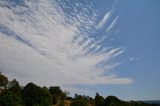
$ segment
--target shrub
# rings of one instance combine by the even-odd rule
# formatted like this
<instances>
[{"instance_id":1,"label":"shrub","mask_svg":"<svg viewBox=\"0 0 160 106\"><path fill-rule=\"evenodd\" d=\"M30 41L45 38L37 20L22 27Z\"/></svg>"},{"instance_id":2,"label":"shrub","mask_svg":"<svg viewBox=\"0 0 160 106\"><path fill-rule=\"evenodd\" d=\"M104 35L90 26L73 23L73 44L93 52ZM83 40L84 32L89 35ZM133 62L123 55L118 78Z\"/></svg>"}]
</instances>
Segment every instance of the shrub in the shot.
<instances>
[{"instance_id":1,"label":"shrub","mask_svg":"<svg viewBox=\"0 0 160 106\"><path fill-rule=\"evenodd\" d=\"M22 101L20 97L9 91L5 91L4 93L0 95L0 106L21 106L22 105Z\"/></svg>"}]
</instances>

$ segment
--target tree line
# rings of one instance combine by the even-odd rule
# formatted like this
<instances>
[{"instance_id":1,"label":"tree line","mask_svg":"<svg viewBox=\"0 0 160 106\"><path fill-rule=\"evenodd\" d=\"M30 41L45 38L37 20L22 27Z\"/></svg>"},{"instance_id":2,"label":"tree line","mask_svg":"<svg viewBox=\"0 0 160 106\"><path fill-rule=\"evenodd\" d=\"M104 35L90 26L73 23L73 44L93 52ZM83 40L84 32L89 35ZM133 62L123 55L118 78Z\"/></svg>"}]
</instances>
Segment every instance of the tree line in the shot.
<instances>
[{"instance_id":1,"label":"tree line","mask_svg":"<svg viewBox=\"0 0 160 106\"><path fill-rule=\"evenodd\" d=\"M15 79L14 79L11 81L9 81L7 77L0 73L0 106L53 106L51 105L60 106L157 106L159 105L152 104L148 104L141 102L130 101L130 102L123 101L114 96L110 96L106 97L105 98L97 93L96 94L94 98L88 96L75 94L75 96L74 97L70 97L68 96L69 92L64 91L63 92L59 86L52 86L48 88L44 86L45 87L41 87L31 82L27 84L23 87L19 85L18 81ZM69 101L69 104L66 104L66 101Z\"/></svg>"}]
</instances>

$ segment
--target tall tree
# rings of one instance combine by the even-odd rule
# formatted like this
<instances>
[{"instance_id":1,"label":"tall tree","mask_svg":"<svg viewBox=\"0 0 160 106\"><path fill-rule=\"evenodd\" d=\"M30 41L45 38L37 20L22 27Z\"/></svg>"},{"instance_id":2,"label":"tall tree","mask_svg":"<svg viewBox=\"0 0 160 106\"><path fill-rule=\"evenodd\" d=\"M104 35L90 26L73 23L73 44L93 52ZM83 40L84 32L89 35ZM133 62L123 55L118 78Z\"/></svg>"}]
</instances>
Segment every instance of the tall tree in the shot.
<instances>
[{"instance_id":1,"label":"tall tree","mask_svg":"<svg viewBox=\"0 0 160 106\"><path fill-rule=\"evenodd\" d=\"M32 106L36 105L41 106L51 106L52 102L51 96L48 90L44 88L42 88L32 83L30 83L26 85L22 91L22 95L24 100L25 105L28 106Z\"/></svg>"},{"instance_id":2,"label":"tall tree","mask_svg":"<svg viewBox=\"0 0 160 106\"><path fill-rule=\"evenodd\" d=\"M61 99L61 97L63 93L59 86L51 86L50 88L49 86L49 91L52 96L52 101L53 99L52 103L55 104L56 104L58 99Z\"/></svg>"},{"instance_id":3,"label":"tall tree","mask_svg":"<svg viewBox=\"0 0 160 106\"><path fill-rule=\"evenodd\" d=\"M8 78L0 73L0 89L6 89L8 82Z\"/></svg>"},{"instance_id":4,"label":"tall tree","mask_svg":"<svg viewBox=\"0 0 160 106\"><path fill-rule=\"evenodd\" d=\"M15 79L13 79L10 83L9 81L9 86L8 90L12 92L13 93L14 93L18 96L22 95L21 94L21 88L17 80Z\"/></svg>"},{"instance_id":5,"label":"tall tree","mask_svg":"<svg viewBox=\"0 0 160 106\"><path fill-rule=\"evenodd\" d=\"M95 105L98 106L104 106L104 104L105 102L103 97L98 94L100 93L96 93L95 100Z\"/></svg>"}]
</instances>

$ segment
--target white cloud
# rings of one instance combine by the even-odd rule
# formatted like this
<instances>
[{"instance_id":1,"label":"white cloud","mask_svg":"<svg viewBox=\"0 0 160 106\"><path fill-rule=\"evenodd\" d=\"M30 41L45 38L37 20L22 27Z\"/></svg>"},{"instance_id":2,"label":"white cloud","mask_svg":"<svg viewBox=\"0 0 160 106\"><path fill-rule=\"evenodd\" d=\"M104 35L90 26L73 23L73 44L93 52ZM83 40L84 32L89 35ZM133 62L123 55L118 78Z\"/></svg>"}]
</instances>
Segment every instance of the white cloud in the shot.
<instances>
[{"instance_id":1,"label":"white cloud","mask_svg":"<svg viewBox=\"0 0 160 106\"><path fill-rule=\"evenodd\" d=\"M103 18L99 23L97 27L98 28L102 28L109 19L112 13L112 11L110 11L106 13Z\"/></svg>"},{"instance_id":2,"label":"white cloud","mask_svg":"<svg viewBox=\"0 0 160 106\"><path fill-rule=\"evenodd\" d=\"M113 28L117 21L119 17L117 16L111 23L108 27L106 31L108 32Z\"/></svg>"},{"instance_id":3,"label":"white cloud","mask_svg":"<svg viewBox=\"0 0 160 106\"><path fill-rule=\"evenodd\" d=\"M104 71L109 71L106 64L104 67L99 68L95 67L102 62L105 61L109 62L115 57L119 55L123 50L119 48L114 48L106 51L102 50L98 52L94 51L102 47L103 45L99 43L95 39L87 36L91 26L95 24L93 16L85 12L88 9L92 10L92 8L85 7L85 11L82 11L83 14L80 14L76 17L67 18L66 14L56 1L44 0L39 0L37 4L36 1L25 1L25 6L20 5L13 7L5 1L0 1L0 40L0 67L1 71L10 77L8 78L15 78L20 81L21 84L25 84L32 81L38 84L43 85L49 86L54 85L83 84L126 84L131 83L131 79L127 78L120 78L117 76L107 75L109 76L103 76ZM111 13L107 13L103 19L99 24L101 28L108 18ZM11 6L7 9L6 5ZM90 23L85 24L86 20ZM91 53L91 49L95 49L92 51ZM73 20L71 19L76 18Z\"/></svg>"},{"instance_id":4,"label":"white cloud","mask_svg":"<svg viewBox=\"0 0 160 106\"><path fill-rule=\"evenodd\" d=\"M141 58L135 57L131 57L130 56L129 61L133 62L131 61L137 61L141 60Z\"/></svg>"}]
</instances>

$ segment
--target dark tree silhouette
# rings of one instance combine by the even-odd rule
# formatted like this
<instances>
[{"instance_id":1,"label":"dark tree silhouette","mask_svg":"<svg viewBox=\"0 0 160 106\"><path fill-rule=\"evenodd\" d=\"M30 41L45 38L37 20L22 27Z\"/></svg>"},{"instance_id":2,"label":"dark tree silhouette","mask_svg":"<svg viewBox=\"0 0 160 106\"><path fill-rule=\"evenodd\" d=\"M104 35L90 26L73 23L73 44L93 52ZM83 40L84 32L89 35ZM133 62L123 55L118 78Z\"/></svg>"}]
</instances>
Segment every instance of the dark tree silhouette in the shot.
<instances>
[{"instance_id":1,"label":"dark tree silhouette","mask_svg":"<svg viewBox=\"0 0 160 106\"><path fill-rule=\"evenodd\" d=\"M42 88L32 83L28 83L30 84L27 84L24 88L22 92L23 99L25 103L26 106L32 106L36 105L43 106L51 106L52 102L51 96L48 90L44 88Z\"/></svg>"},{"instance_id":2,"label":"dark tree silhouette","mask_svg":"<svg viewBox=\"0 0 160 106\"><path fill-rule=\"evenodd\" d=\"M0 73L0 87L1 91L2 89L6 89L8 82L8 78Z\"/></svg>"},{"instance_id":3,"label":"dark tree silhouette","mask_svg":"<svg viewBox=\"0 0 160 106\"><path fill-rule=\"evenodd\" d=\"M108 96L107 98L106 96L105 102L105 106L110 106L118 104L120 104L121 100L120 101L117 97L113 96Z\"/></svg>"},{"instance_id":4,"label":"dark tree silhouette","mask_svg":"<svg viewBox=\"0 0 160 106\"><path fill-rule=\"evenodd\" d=\"M105 101L104 98L97 93L96 92L95 101L95 105L98 106L104 106Z\"/></svg>"},{"instance_id":5,"label":"dark tree silhouette","mask_svg":"<svg viewBox=\"0 0 160 106\"><path fill-rule=\"evenodd\" d=\"M59 86L51 86L50 88L49 86L49 91L52 96L52 104L56 104L58 99L60 99L62 95L63 92L62 91Z\"/></svg>"},{"instance_id":6,"label":"dark tree silhouette","mask_svg":"<svg viewBox=\"0 0 160 106\"><path fill-rule=\"evenodd\" d=\"M8 90L13 93L17 95L17 96L21 96L21 88L17 80L15 79L14 79L10 82L9 82L8 86L9 86Z\"/></svg>"},{"instance_id":7,"label":"dark tree silhouette","mask_svg":"<svg viewBox=\"0 0 160 106\"><path fill-rule=\"evenodd\" d=\"M23 104L21 97L16 95L16 94L7 90L3 92L0 96L0 106L22 106L22 102Z\"/></svg>"}]
</instances>

